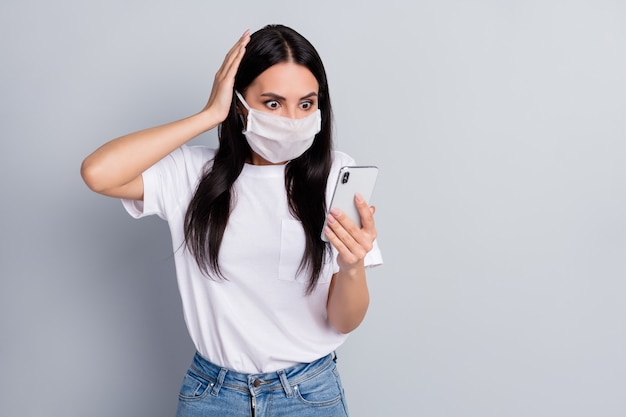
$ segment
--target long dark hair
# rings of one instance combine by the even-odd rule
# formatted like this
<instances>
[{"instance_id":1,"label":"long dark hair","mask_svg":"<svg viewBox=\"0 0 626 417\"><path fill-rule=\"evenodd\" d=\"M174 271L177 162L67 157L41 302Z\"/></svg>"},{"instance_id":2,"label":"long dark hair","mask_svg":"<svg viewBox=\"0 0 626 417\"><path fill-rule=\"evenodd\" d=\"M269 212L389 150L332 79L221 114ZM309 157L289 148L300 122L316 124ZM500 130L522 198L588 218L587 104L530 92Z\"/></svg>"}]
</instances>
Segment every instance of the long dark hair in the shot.
<instances>
[{"instance_id":1,"label":"long dark hair","mask_svg":"<svg viewBox=\"0 0 626 417\"><path fill-rule=\"evenodd\" d=\"M320 239L326 210L325 191L332 160L332 112L325 70L321 59L312 44L293 29L280 25L269 25L252 34L235 78L235 90L242 92L265 70L278 63L293 62L308 68L316 78L319 86L318 97L318 107L321 112L321 129L310 148L299 157L286 163L285 181L290 213L302 223L306 238L305 252L300 265L300 271L309 271L308 294L314 289L321 271L328 245ZM223 236L231 210L231 189L242 170L246 160L251 156L251 150L242 132L242 125L236 109L236 98L234 94L228 116L218 128L219 147L210 169L205 170L185 215L185 242L203 273L210 277L212 273L223 278L218 261L218 257Z\"/></svg>"}]
</instances>

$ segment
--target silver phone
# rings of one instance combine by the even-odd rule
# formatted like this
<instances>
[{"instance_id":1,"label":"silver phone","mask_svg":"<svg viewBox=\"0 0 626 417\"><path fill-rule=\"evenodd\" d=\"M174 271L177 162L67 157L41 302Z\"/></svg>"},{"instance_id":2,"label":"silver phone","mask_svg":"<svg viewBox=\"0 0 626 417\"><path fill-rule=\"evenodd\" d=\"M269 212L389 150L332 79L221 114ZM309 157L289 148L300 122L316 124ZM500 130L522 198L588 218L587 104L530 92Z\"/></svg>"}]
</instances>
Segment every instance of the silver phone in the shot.
<instances>
[{"instance_id":1,"label":"silver phone","mask_svg":"<svg viewBox=\"0 0 626 417\"><path fill-rule=\"evenodd\" d=\"M357 224L361 226L360 217L358 210L354 201L355 195L358 192L369 204L374 188L378 173L378 166L345 166L340 169L335 185L328 211L332 208L338 208ZM323 241L328 241L325 233L322 229L321 237ZM326 227L326 220L323 226Z\"/></svg>"}]
</instances>

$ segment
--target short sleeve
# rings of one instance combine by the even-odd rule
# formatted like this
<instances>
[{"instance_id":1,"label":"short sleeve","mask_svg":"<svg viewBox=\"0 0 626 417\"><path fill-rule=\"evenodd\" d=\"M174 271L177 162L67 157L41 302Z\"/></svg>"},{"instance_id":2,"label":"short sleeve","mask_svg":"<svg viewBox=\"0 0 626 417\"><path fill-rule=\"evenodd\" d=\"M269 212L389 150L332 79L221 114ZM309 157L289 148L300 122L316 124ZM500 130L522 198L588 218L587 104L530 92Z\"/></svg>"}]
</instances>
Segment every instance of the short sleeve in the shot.
<instances>
[{"instance_id":1,"label":"short sleeve","mask_svg":"<svg viewBox=\"0 0 626 417\"><path fill-rule=\"evenodd\" d=\"M156 215L163 219L168 220L171 216L180 214L181 210L184 212L193 194L206 163L214 157L215 151L206 147L196 146L182 146L174 151L142 173L144 192L143 201L122 199L123 206L132 217L139 218L151 215Z\"/></svg>"},{"instance_id":2,"label":"short sleeve","mask_svg":"<svg viewBox=\"0 0 626 417\"><path fill-rule=\"evenodd\" d=\"M121 199L123 206L130 215L136 219L155 214L162 218L165 218L163 211L158 209L157 196L156 190L158 189L157 182L158 170L161 162L147 169L142 175L144 190L144 200L139 200Z\"/></svg>"}]
</instances>

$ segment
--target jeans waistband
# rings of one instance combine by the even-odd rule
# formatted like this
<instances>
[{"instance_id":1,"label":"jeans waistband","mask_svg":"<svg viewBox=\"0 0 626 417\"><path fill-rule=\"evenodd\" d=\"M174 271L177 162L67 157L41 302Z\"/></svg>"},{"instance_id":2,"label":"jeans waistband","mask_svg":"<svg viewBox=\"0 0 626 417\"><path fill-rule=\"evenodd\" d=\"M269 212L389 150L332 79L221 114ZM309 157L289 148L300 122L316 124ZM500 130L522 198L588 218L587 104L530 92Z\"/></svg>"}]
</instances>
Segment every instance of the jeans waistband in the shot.
<instances>
[{"instance_id":1,"label":"jeans waistband","mask_svg":"<svg viewBox=\"0 0 626 417\"><path fill-rule=\"evenodd\" d=\"M297 364L291 367L273 372L254 374L241 373L216 365L202 357L199 353L195 354L190 370L197 373L205 379L213 381L212 385L212 395L217 395L222 387L248 392L254 396L262 392L277 389L283 389L289 398L293 395L292 387L315 376L326 369L335 362L336 356L333 352L328 355L310 363Z\"/></svg>"}]
</instances>

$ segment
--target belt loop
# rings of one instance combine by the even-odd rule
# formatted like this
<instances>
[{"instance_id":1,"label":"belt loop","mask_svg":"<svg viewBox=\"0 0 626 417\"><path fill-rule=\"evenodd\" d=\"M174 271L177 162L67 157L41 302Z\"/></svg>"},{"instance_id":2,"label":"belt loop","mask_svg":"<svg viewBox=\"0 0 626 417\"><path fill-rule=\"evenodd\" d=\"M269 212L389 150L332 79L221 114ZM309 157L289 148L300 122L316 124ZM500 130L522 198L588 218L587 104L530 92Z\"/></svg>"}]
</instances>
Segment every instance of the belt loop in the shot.
<instances>
[{"instance_id":1,"label":"belt loop","mask_svg":"<svg viewBox=\"0 0 626 417\"><path fill-rule=\"evenodd\" d=\"M224 382L225 377L227 372L227 368L221 368L216 381L211 392L212 396L217 396Z\"/></svg>"},{"instance_id":2,"label":"belt loop","mask_svg":"<svg viewBox=\"0 0 626 417\"><path fill-rule=\"evenodd\" d=\"M280 381L286 394L287 398L292 398L293 396L293 392L291 387L287 378L284 370L277 371Z\"/></svg>"}]
</instances>

